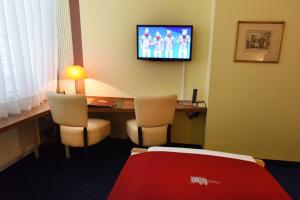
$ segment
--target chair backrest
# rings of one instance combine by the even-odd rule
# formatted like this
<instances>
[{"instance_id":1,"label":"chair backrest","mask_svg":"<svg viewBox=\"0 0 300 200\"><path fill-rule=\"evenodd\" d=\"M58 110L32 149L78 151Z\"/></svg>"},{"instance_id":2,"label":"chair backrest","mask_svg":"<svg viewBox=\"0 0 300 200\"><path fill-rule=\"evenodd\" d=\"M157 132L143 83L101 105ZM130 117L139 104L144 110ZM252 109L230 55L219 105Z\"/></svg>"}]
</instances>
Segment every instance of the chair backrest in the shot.
<instances>
[{"instance_id":1,"label":"chair backrest","mask_svg":"<svg viewBox=\"0 0 300 200\"><path fill-rule=\"evenodd\" d=\"M135 114L136 116L137 126L142 127L152 127L168 125L173 123L174 115L176 107L177 101L177 95L170 95L168 96L146 97L135 97L134 100Z\"/></svg>"},{"instance_id":2,"label":"chair backrest","mask_svg":"<svg viewBox=\"0 0 300 200\"><path fill-rule=\"evenodd\" d=\"M88 120L87 103L86 97L82 95L69 95L59 94L52 92L48 93L47 92L48 101L52 116L54 122L60 125L70 126L77 127L87 127Z\"/></svg>"}]
</instances>

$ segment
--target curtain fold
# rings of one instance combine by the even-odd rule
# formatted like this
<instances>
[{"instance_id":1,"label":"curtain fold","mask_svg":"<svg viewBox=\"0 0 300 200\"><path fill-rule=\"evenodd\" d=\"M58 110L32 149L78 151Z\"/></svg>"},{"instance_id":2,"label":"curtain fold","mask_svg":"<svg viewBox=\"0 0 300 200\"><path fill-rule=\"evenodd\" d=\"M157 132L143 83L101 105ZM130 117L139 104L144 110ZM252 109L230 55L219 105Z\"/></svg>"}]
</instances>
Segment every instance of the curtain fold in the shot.
<instances>
[{"instance_id":1,"label":"curtain fold","mask_svg":"<svg viewBox=\"0 0 300 200\"><path fill-rule=\"evenodd\" d=\"M58 14L58 9L57 0L0 0L0 118L6 117L10 114L18 114L23 111L29 110L33 107L37 106L45 100L47 91L56 91L58 63L58 22L57 18Z\"/></svg>"}]
</instances>

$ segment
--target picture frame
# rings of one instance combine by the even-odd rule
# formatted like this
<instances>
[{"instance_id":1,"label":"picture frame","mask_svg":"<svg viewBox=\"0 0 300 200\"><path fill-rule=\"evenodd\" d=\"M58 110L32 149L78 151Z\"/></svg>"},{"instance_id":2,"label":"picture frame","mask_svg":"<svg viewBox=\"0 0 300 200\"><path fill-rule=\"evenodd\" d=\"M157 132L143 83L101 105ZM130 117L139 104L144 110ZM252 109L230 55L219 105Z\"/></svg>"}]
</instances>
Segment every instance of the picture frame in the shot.
<instances>
[{"instance_id":1,"label":"picture frame","mask_svg":"<svg viewBox=\"0 0 300 200\"><path fill-rule=\"evenodd\" d=\"M234 62L241 62L264 63L279 63L280 54L283 35L285 23L284 21L237 21L237 30L235 51L234 58Z\"/></svg>"}]
</instances>

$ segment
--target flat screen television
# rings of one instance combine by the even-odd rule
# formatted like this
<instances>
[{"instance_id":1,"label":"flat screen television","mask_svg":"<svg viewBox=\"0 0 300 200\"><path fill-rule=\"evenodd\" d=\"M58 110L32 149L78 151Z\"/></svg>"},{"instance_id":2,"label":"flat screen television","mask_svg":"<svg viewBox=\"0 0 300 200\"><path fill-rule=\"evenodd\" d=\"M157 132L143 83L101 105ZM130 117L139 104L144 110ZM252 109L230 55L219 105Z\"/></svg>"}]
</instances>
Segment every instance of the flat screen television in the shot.
<instances>
[{"instance_id":1,"label":"flat screen television","mask_svg":"<svg viewBox=\"0 0 300 200\"><path fill-rule=\"evenodd\" d=\"M137 59L143 60L147 60L182 61L190 61L192 57L192 47L193 29L193 25L137 25Z\"/></svg>"}]
</instances>

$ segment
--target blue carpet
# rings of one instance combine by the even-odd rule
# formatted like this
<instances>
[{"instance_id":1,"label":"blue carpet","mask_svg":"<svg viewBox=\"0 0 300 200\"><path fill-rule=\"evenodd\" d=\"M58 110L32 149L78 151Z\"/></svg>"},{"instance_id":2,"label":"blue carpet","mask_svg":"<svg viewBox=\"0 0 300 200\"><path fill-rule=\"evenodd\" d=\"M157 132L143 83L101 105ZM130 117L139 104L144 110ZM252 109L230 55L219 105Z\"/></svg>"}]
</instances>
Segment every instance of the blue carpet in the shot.
<instances>
[{"instance_id":1,"label":"blue carpet","mask_svg":"<svg viewBox=\"0 0 300 200\"><path fill-rule=\"evenodd\" d=\"M265 160L266 166L268 170L275 178L281 185L290 195L294 200L300 200L300 163L277 161Z\"/></svg>"},{"instance_id":2,"label":"blue carpet","mask_svg":"<svg viewBox=\"0 0 300 200\"><path fill-rule=\"evenodd\" d=\"M39 159L35 159L33 153L0 173L0 200L27 200L49 200L81 200L83 199L96 200L106 199L122 167L128 158L130 151L130 145L124 140L117 140L110 142L111 146L107 149L107 140L100 143L89 148L89 160L91 176L88 180L85 176L83 157L83 153L82 149L71 148L72 159L64 160L56 171L56 162L49 153L49 149L41 147L41 155ZM63 146L60 151L63 157Z\"/></svg>"},{"instance_id":3,"label":"blue carpet","mask_svg":"<svg viewBox=\"0 0 300 200\"><path fill-rule=\"evenodd\" d=\"M86 179L84 171L83 154L82 149L71 149L72 158L67 160L63 159L58 170L56 170L56 163L49 154L48 146L41 146L41 157L37 159L31 154L25 158L0 173L0 199L3 200L55 200L75 200L80 199L97 200L106 199L122 167L126 161L130 153L130 144L125 140L116 140L108 141L106 140L101 143L91 147L89 150L90 154L91 177ZM300 196L300 168L298 164L280 163L272 161L266 161L267 168L272 174L293 198L298 200ZM63 156L63 147L61 147L61 156Z\"/></svg>"}]
</instances>

